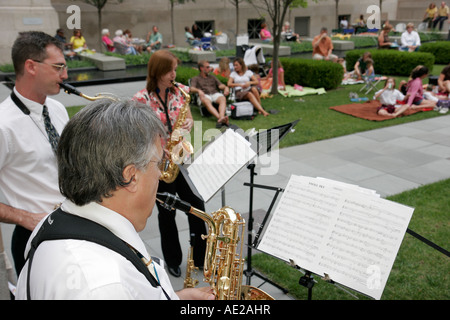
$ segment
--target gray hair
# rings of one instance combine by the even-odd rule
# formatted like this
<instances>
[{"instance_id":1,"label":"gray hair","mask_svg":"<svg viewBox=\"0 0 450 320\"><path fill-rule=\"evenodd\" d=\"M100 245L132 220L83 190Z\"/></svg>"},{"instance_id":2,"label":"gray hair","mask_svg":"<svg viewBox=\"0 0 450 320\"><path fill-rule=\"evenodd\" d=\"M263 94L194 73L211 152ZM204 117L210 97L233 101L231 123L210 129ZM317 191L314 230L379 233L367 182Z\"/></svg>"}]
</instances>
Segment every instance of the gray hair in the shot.
<instances>
[{"instance_id":1,"label":"gray hair","mask_svg":"<svg viewBox=\"0 0 450 320\"><path fill-rule=\"evenodd\" d=\"M122 186L128 185L132 181L124 181L123 170L129 165L135 165L138 170L145 170L152 156L156 154L156 145L160 138L167 138L164 127L158 116L147 106L134 100L125 100L113 101L109 99L100 99L88 105L72 117L62 132L57 151L59 182L59 187L62 194L77 205L81 206L94 201L101 202L103 198L111 197L111 192Z\"/></svg>"}]
</instances>

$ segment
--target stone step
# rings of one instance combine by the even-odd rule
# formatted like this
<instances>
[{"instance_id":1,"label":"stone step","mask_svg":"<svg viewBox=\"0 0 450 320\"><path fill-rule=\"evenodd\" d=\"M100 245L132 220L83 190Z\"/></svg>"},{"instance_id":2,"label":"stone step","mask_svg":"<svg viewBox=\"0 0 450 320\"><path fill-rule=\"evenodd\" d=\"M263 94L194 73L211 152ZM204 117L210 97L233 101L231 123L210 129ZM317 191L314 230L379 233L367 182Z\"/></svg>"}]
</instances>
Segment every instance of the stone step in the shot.
<instances>
[{"instance_id":1,"label":"stone step","mask_svg":"<svg viewBox=\"0 0 450 320\"><path fill-rule=\"evenodd\" d=\"M126 69L126 67L125 60L121 58L110 56L100 53L95 53L93 54L80 54L81 59L88 60L94 63L95 65L98 69L103 71L122 70Z\"/></svg>"}]
</instances>

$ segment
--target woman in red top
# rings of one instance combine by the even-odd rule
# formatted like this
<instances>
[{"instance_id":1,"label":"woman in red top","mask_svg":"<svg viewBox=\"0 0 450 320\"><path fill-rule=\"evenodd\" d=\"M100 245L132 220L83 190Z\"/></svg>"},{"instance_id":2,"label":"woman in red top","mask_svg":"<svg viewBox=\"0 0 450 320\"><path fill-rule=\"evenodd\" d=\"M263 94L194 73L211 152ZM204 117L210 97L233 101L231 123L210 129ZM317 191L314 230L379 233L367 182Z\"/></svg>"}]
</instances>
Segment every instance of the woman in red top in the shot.
<instances>
[{"instance_id":1,"label":"woman in red top","mask_svg":"<svg viewBox=\"0 0 450 320\"><path fill-rule=\"evenodd\" d=\"M157 50L151 57L148 63L147 87L134 95L133 99L143 103L147 105L155 111L163 123L166 127L169 137L173 127L185 102L185 98L178 88L174 87L172 84L176 77L176 71L179 61L177 57L169 51L165 50ZM164 258L168 266L169 273L176 277L181 275L180 265L182 260L182 252L179 240L175 217L175 211L166 210L157 202L159 227L161 235L161 242ZM207 231L204 221L188 213L188 219L191 238L191 245L194 245L193 256L195 266L203 267L206 248L206 242L201 237L202 234L206 235ZM203 211L205 210L204 202L195 196L182 174L180 172L174 182L169 184L159 180L158 192L168 192L175 195L177 194L179 198L189 203L193 206ZM187 113L185 122L181 127L189 132L192 128L194 123L190 110ZM189 87L178 84L187 94L189 91Z\"/></svg>"}]
</instances>

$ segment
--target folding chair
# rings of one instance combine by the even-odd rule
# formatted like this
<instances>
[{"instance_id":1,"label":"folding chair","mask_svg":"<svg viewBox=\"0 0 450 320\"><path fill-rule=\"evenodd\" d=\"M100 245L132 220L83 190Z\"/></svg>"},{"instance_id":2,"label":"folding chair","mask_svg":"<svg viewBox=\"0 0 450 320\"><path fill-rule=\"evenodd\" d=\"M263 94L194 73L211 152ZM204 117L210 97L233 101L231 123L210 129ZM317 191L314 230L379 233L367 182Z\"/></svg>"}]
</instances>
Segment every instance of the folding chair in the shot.
<instances>
[{"instance_id":1,"label":"folding chair","mask_svg":"<svg viewBox=\"0 0 450 320\"><path fill-rule=\"evenodd\" d=\"M195 94L191 93L191 104L198 107L201 115L203 117L208 117L212 115L204 105L199 104L198 98L198 94ZM218 111L219 106L220 105L216 103L212 103L213 107L217 109ZM231 91L230 90L230 94L227 98L227 104L228 106L228 102L231 95ZM191 79L188 79L188 85L190 88L191 83ZM234 101L235 100L231 101L234 102Z\"/></svg>"},{"instance_id":2,"label":"folding chair","mask_svg":"<svg viewBox=\"0 0 450 320\"><path fill-rule=\"evenodd\" d=\"M364 80L365 84L364 85L360 90L360 92L367 89L368 90L364 93L367 95L370 91L375 90L377 90L377 85L381 80L385 80L388 79L384 76L376 75L373 75L369 76L364 76Z\"/></svg>"}]
</instances>

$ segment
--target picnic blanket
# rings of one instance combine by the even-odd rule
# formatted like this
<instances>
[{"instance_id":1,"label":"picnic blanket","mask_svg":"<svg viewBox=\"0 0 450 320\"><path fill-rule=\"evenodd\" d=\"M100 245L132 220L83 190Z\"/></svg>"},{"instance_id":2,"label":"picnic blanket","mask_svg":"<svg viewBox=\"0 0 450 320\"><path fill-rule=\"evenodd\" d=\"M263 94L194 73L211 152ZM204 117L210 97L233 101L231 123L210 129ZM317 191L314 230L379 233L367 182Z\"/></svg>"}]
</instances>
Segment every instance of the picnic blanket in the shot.
<instances>
[{"instance_id":1,"label":"picnic blanket","mask_svg":"<svg viewBox=\"0 0 450 320\"><path fill-rule=\"evenodd\" d=\"M364 103L355 103L343 105L338 106L330 107L330 109L346 114L351 115L355 117L373 121L382 121L392 119L394 118L392 117L381 116L376 113L381 104L378 100L371 100ZM410 109L405 111L402 115L407 116L419 112L424 111L421 109Z\"/></svg>"},{"instance_id":2,"label":"picnic blanket","mask_svg":"<svg viewBox=\"0 0 450 320\"><path fill-rule=\"evenodd\" d=\"M285 90L279 90L280 94L286 97L292 97L299 96L312 95L319 94L317 95L325 94L326 90L323 88L319 88L317 89L309 87L304 87L297 85L293 86L289 85L286 85ZM267 90L267 92L270 92L270 90ZM266 90L263 90L263 92L266 91Z\"/></svg>"}]
</instances>

